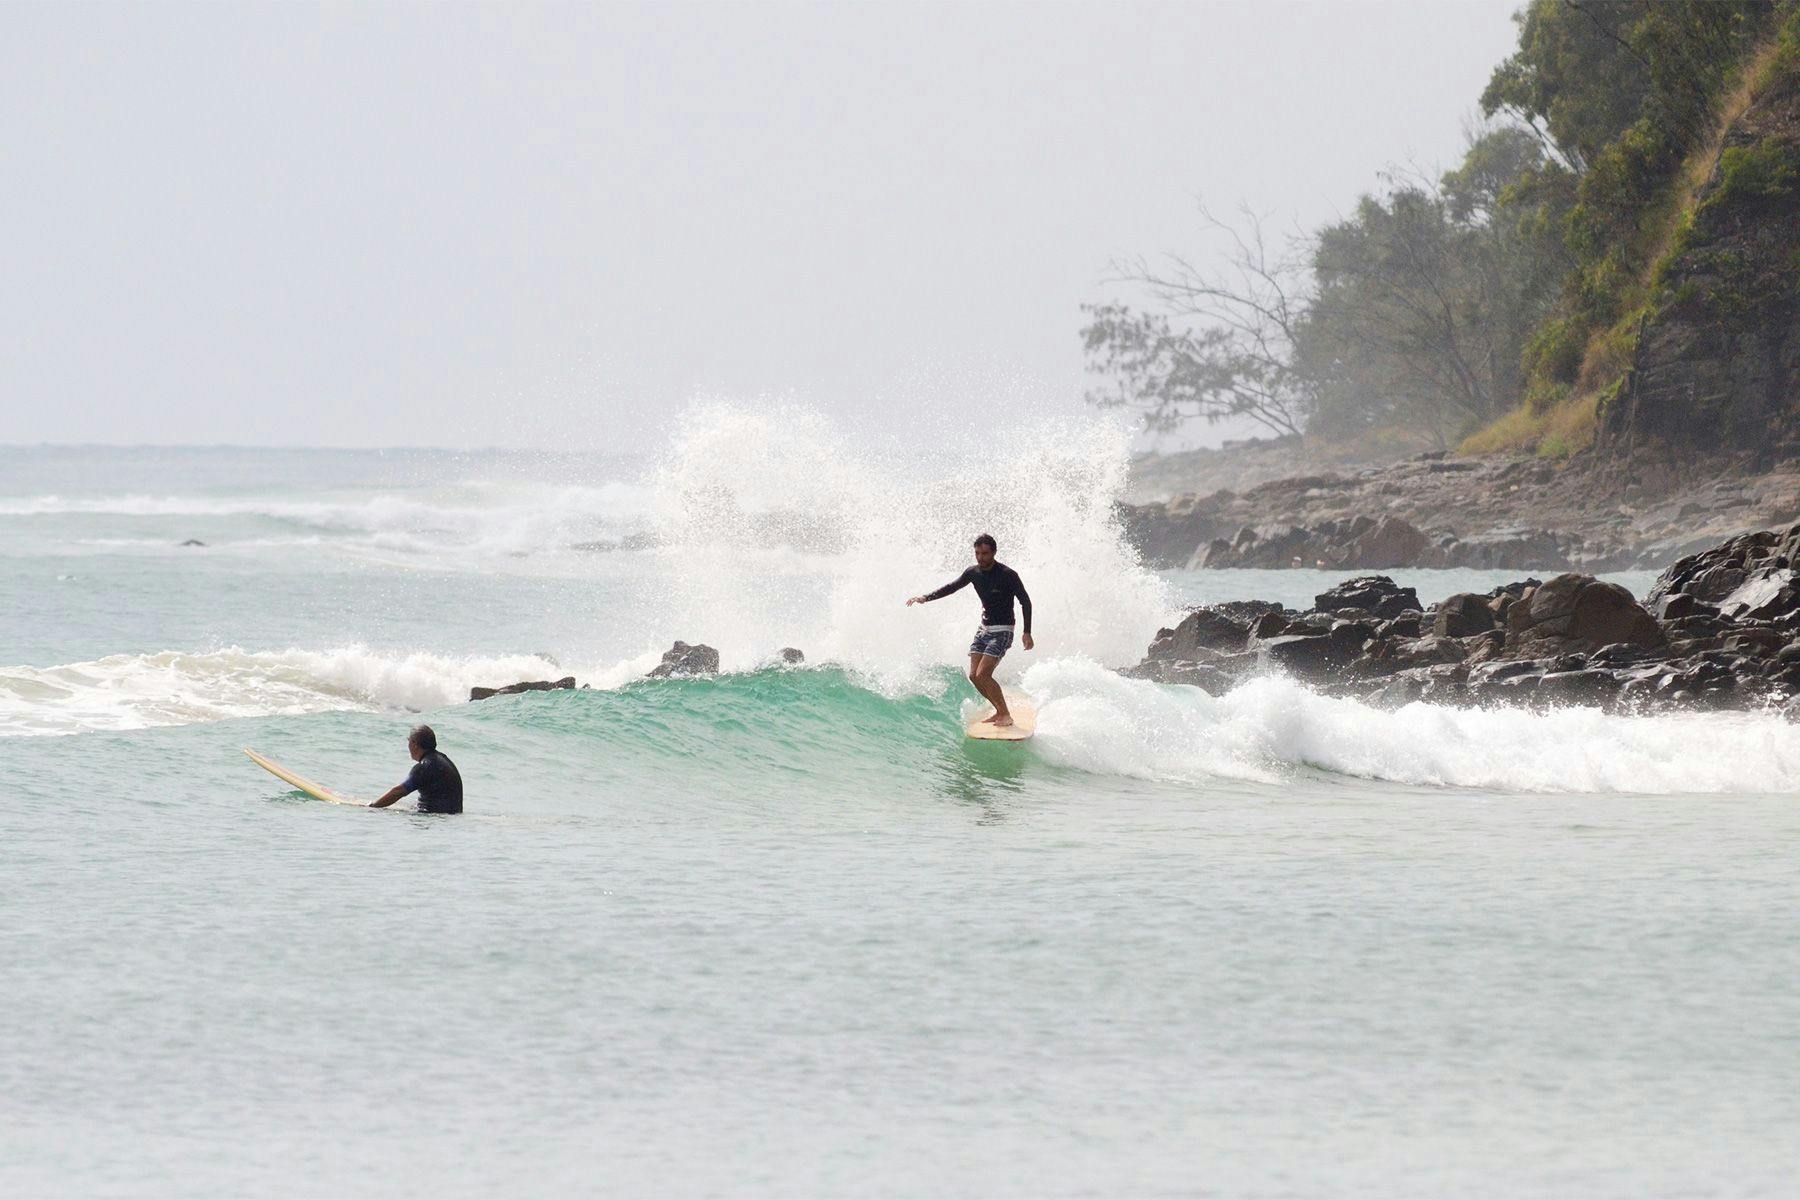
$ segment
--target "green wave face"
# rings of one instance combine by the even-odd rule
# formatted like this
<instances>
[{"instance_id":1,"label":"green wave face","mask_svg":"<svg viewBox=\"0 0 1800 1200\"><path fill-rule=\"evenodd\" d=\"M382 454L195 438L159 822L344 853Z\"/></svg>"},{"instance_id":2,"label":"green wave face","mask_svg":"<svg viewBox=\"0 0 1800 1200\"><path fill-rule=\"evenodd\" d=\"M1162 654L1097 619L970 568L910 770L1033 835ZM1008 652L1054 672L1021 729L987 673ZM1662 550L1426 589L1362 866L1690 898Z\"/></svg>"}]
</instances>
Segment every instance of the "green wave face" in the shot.
<instances>
[{"instance_id":1,"label":"green wave face","mask_svg":"<svg viewBox=\"0 0 1800 1200\"><path fill-rule=\"evenodd\" d=\"M838 668L774 669L706 678L643 680L613 691L585 690L494 698L472 706L469 716L485 738L528 739L535 753L571 770L631 785L752 794L786 786L807 791L942 792L1009 782L1020 775L1030 752L1020 744L969 742L963 735L961 703L973 694L955 671L945 668L940 694L891 698L859 684L854 676Z\"/></svg>"}]
</instances>

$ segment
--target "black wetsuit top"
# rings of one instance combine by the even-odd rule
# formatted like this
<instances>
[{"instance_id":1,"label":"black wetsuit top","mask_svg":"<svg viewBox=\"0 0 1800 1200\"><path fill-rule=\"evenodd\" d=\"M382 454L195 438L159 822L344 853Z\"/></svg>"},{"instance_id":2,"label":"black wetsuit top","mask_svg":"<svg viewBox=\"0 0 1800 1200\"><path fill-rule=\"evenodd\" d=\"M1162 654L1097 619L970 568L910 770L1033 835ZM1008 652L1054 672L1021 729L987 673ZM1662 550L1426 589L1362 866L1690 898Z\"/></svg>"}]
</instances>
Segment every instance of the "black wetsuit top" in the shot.
<instances>
[{"instance_id":1,"label":"black wetsuit top","mask_svg":"<svg viewBox=\"0 0 1800 1200\"><path fill-rule=\"evenodd\" d=\"M460 775L454 763L445 755L433 749L414 764L402 785L404 795L417 791L419 795L418 810L422 812L460 814L463 810L463 787Z\"/></svg>"},{"instance_id":2,"label":"black wetsuit top","mask_svg":"<svg viewBox=\"0 0 1800 1200\"><path fill-rule=\"evenodd\" d=\"M973 585L982 603L984 625L1010 627L1015 624L1013 600L1015 595L1023 614L1023 633L1031 634L1032 604L1020 577L1016 571L997 560L986 572L972 565L953 581L922 597L927 602L945 597L967 585Z\"/></svg>"}]
</instances>

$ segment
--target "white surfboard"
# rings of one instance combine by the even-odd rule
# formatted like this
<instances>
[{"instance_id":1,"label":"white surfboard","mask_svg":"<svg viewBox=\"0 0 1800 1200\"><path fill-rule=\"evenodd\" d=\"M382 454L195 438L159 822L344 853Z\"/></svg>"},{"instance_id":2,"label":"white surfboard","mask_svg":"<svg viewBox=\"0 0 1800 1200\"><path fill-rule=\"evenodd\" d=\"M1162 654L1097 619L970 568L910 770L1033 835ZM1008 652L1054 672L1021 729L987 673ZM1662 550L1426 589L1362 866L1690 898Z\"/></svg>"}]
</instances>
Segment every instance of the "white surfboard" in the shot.
<instances>
[{"instance_id":1,"label":"white surfboard","mask_svg":"<svg viewBox=\"0 0 1800 1200\"><path fill-rule=\"evenodd\" d=\"M251 760L276 777L310 796L330 803L357 806L366 806L360 801L339 795L324 787L282 766L246 747L243 751Z\"/></svg>"},{"instance_id":2,"label":"white surfboard","mask_svg":"<svg viewBox=\"0 0 1800 1200\"><path fill-rule=\"evenodd\" d=\"M983 722L979 717L966 727L966 737L976 740L1021 741L1030 739L1035 731L1037 712L1030 700L1018 693L1003 689L1013 723L1009 726L998 726ZM981 716L987 716L991 710L989 706L983 701Z\"/></svg>"}]
</instances>

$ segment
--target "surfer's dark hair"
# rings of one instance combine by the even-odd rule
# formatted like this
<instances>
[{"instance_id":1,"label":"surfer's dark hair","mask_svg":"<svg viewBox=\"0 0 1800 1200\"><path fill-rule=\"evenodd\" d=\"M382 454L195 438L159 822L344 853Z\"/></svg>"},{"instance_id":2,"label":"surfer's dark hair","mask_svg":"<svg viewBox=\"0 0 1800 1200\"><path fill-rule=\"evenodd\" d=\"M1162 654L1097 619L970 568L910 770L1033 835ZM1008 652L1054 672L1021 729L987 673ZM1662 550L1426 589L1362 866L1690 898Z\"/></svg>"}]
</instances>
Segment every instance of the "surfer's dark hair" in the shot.
<instances>
[{"instance_id":1,"label":"surfer's dark hair","mask_svg":"<svg viewBox=\"0 0 1800 1200\"><path fill-rule=\"evenodd\" d=\"M427 751L436 751L436 738L435 733L430 726L422 724L413 728L409 735L409 743L417 745Z\"/></svg>"},{"instance_id":2,"label":"surfer's dark hair","mask_svg":"<svg viewBox=\"0 0 1800 1200\"><path fill-rule=\"evenodd\" d=\"M978 548L984 545L997 553L997 543L992 535L984 532L975 538L972 545Z\"/></svg>"}]
</instances>

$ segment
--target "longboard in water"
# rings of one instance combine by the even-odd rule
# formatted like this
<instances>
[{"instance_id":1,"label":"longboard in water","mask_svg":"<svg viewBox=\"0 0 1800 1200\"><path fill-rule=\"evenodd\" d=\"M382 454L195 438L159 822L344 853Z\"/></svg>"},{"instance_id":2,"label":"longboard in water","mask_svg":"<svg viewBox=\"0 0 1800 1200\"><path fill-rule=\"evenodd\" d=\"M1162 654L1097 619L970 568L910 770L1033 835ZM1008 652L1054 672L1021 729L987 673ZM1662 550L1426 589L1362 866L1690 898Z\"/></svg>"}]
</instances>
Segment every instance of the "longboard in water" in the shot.
<instances>
[{"instance_id":1,"label":"longboard in water","mask_svg":"<svg viewBox=\"0 0 1800 1200\"><path fill-rule=\"evenodd\" d=\"M342 796L282 766L246 747L243 751L251 760L276 777L314 798L336 804L364 806L360 801Z\"/></svg>"},{"instance_id":2,"label":"longboard in water","mask_svg":"<svg viewBox=\"0 0 1800 1200\"><path fill-rule=\"evenodd\" d=\"M1016 741L1028 740L1034 735L1037 716L1035 706L1023 696L1008 690L1003 690L1013 722L1011 726L998 726L977 720L966 727L967 738L978 740Z\"/></svg>"}]
</instances>

